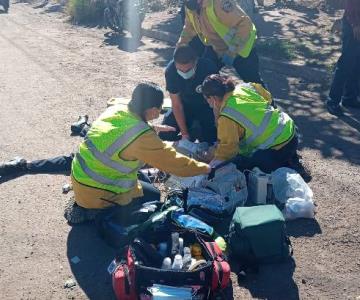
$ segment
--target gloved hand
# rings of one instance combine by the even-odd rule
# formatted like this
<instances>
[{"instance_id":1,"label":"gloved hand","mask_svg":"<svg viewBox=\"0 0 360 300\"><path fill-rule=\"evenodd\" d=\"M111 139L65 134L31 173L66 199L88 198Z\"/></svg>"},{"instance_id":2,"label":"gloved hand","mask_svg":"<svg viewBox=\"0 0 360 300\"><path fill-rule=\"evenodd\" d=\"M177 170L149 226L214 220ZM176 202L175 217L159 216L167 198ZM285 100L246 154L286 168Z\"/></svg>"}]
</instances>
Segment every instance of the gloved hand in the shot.
<instances>
[{"instance_id":1,"label":"gloved hand","mask_svg":"<svg viewBox=\"0 0 360 300\"><path fill-rule=\"evenodd\" d=\"M227 54L224 54L222 57L222 62L227 66L232 66L234 61L234 57L231 56Z\"/></svg>"}]
</instances>

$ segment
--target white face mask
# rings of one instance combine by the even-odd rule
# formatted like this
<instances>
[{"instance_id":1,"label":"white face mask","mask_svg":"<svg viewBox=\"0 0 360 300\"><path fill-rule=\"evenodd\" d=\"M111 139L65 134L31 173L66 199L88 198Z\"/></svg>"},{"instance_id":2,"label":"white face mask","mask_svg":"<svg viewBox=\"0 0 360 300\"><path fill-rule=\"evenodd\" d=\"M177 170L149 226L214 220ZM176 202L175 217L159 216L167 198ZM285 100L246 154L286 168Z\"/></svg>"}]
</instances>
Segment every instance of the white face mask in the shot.
<instances>
[{"instance_id":1,"label":"white face mask","mask_svg":"<svg viewBox=\"0 0 360 300\"><path fill-rule=\"evenodd\" d=\"M183 78L186 80L190 79L191 78L195 75L195 71L196 69L195 67L193 68L187 72L183 72L177 69L177 73Z\"/></svg>"}]
</instances>

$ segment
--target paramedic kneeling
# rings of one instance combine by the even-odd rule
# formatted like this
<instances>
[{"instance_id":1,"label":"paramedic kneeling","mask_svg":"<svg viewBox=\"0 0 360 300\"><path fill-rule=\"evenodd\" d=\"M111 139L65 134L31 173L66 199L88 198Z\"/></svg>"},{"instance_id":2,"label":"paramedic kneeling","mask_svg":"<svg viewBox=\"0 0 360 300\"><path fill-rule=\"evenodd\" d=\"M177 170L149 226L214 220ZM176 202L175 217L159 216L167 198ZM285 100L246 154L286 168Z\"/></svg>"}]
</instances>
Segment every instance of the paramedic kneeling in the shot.
<instances>
[{"instance_id":1,"label":"paramedic kneeling","mask_svg":"<svg viewBox=\"0 0 360 300\"><path fill-rule=\"evenodd\" d=\"M94 211L116 205L127 206L134 202L143 202L160 200L160 192L151 185L138 181L137 172L144 162L163 171L180 176L192 176L210 173L209 165L188 158L176 152L174 148L166 145L147 122L159 117L163 102L163 91L154 83L140 83L134 90L127 109L116 105L108 108L92 125L74 158L72 163L71 176L75 198L75 202L72 208L65 216L70 223L79 223L94 218Z\"/></svg>"},{"instance_id":2,"label":"paramedic kneeling","mask_svg":"<svg viewBox=\"0 0 360 300\"><path fill-rule=\"evenodd\" d=\"M172 103L172 109L164 116L163 124L175 127L177 131L171 132L163 132L159 134L161 140L174 141L181 139L199 140L201 142L207 142L210 144L216 143L216 127L213 112L206 101L201 94L196 92L196 87L200 85L208 75L217 73L217 69L213 62L209 60L201 58L197 58L196 54L190 46L179 46L174 53L174 58L168 65L165 72L166 88L169 92Z\"/></svg>"},{"instance_id":3,"label":"paramedic kneeling","mask_svg":"<svg viewBox=\"0 0 360 300\"><path fill-rule=\"evenodd\" d=\"M234 82L230 77L216 74L207 77L201 86L201 90L209 105L213 107L215 115L217 115L218 144L215 153L215 157L209 165L216 166L225 161L233 159L239 169L243 170L258 167L264 172L269 173L281 167L289 167L295 169L307 181L311 180L311 176L308 171L302 165L297 154L298 141L294 121L285 113L271 106L271 94L259 84L249 83L240 84L236 86Z\"/></svg>"}]
</instances>

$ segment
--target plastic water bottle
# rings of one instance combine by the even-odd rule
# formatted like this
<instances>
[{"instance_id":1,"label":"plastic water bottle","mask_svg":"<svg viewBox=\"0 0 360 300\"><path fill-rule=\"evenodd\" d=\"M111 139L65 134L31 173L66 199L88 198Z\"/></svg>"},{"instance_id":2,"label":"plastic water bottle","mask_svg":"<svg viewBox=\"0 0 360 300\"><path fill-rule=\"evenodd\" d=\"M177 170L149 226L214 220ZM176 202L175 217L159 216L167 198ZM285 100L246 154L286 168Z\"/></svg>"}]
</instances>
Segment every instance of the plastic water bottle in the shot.
<instances>
[{"instance_id":1,"label":"plastic water bottle","mask_svg":"<svg viewBox=\"0 0 360 300\"><path fill-rule=\"evenodd\" d=\"M183 269L188 270L191 264L192 257L191 255L191 251L189 247L184 247L183 265Z\"/></svg>"},{"instance_id":2,"label":"plastic water bottle","mask_svg":"<svg viewBox=\"0 0 360 300\"><path fill-rule=\"evenodd\" d=\"M184 253L183 254L184 248L184 242L183 238L179 238L179 254L183 255Z\"/></svg>"},{"instance_id":3,"label":"plastic water bottle","mask_svg":"<svg viewBox=\"0 0 360 300\"><path fill-rule=\"evenodd\" d=\"M170 257L165 257L163 261L162 266L161 268L164 269L171 269L171 264L172 262Z\"/></svg>"},{"instance_id":4,"label":"plastic water bottle","mask_svg":"<svg viewBox=\"0 0 360 300\"><path fill-rule=\"evenodd\" d=\"M183 260L181 255L180 254L176 254L178 255L175 255L173 264L172 265L172 269L177 270L178 270L182 269L183 265Z\"/></svg>"}]
</instances>

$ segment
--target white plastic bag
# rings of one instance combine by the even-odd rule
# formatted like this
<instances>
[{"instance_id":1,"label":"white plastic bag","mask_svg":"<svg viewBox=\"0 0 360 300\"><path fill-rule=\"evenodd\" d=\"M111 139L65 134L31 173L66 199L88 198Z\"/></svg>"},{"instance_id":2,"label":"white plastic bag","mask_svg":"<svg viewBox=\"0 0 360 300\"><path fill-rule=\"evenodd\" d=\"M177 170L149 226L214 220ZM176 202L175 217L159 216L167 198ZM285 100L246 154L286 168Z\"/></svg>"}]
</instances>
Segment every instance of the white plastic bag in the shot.
<instances>
[{"instance_id":1,"label":"white plastic bag","mask_svg":"<svg viewBox=\"0 0 360 300\"><path fill-rule=\"evenodd\" d=\"M280 168L271 173L273 179L271 179L273 187L273 191L276 199L281 203L286 203L288 199L293 198L298 198L303 199L308 201L312 201L313 197L313 193L309 186L305 182L301 176L294 170L289 168Z\"/></svg>"},{"instance_id":2,"label":"white plastic bag","mask_svg":"<svg viewBox=\"0 0 360 300\"><path fill-rule=\"evenodd\" d=\"M299 218L314 218L314 214L315 208L314 204L312 201L308 201L300 198L291 198L289 199L288 199L285 205L284 211L284 215L287 220L289 220Z\"/></svg>"},{"instance_id":3,"label":"white plastic bag","mask_svg":"<svg viewBox=\"0 0 360 300\"><path fill-rule=\"evenodd\" d=\"M302 178L296 171L289 168L280 168L272 172L272 182L273 190L276 200L286 205L285 206L283 213L286 219L307 218L314 218L315 208L313 200L313 193L309 186L305 182Z\"/></svg>"}]
</instances>

